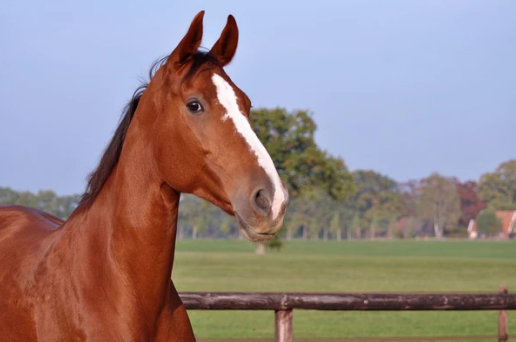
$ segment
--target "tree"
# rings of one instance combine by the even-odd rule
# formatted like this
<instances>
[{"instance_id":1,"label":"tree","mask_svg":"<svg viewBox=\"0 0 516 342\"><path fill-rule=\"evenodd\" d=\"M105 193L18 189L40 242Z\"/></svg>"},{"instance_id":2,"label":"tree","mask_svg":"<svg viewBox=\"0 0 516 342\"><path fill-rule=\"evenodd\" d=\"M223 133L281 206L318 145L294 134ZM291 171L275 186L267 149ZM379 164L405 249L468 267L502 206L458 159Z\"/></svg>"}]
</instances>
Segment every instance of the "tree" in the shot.
<instances>
[{"instance_id":1,"label":"tree","mask_svg":"<svg viewBox=\"0 0 516 342\"><path fill-rule=\"evenodd\" d=\"M499 165L493 173L486 173L481 176L479 183L479 197L486 203L488 208L495 210L516 210L516 159L512 159Z\"/></svg>"},{"instance_id":2,"label":"tree","mask_svg":"<svg viewBox=\"0 0 516 342\"><path fill-rule=\"evenodd\" d=\"M220 229L220 232L227 235L228 234L230 233L231 225L232 221L229 215L224 215L219 225Z\"/></svg>"},{"instance_id":3,"label":"tree","mask_svg":"<svg viewBox=\"0 0 516 342\"><path fill-rule=\"evenodd\" d=\"M418 212L418 201L420 194L422 185L420 180L411 180L398 184L399 191L401 192L403 198L403 202L405 214L409 217L416 217Z\"/></svg>"},{"instance_id":4,"label":"tree","mask_svg":"<svg viewBox=\"0 0 516 342\"><path fill-rule=\"evenodd\" d=\"M15 204L35 208L52 214L64 220L68 218L79 203L80 197L79 195L64 196L59 196L54 192L50 190L40 190L36 194L27 191L21 192L4 187L0 187L0 205L5 204Z\"/></svg>"},{"instance_id":5,"label":"tree","mask_svg":"<svg viewBox=\"0 0 516 342\"><path fill-rule=\"evenodd\" d=\"M303 192L319 188L324 190L334 199L343 200L353 193L353 177L347 168L342 158L334 157L319 148L315 143L314 134L316 130L316 125L308 111L298 111L288 112L280 107L273 109L256 109L251 112L251 124L258 137L268 151L274 162L280 176L287 186L292 197L300 196Z\"/></svg>"},{"instance_id":6,"label":"tree","mask_svg":"<svg viewBox=\"0 0 516 342\"><path fill-rule=\"evenodd\" d=\"M475 219L478 215L481 210L485 209L485 203L481 201L478 195L478 186L476 182L472 181L468 181L463 183L457 182L456 186L460 201L461 213L459 220L459 225L463 227L463 228L467 227L471 219Z\"/></svg>"},{"instance_id":7,"label":"tree","mask_svg":"<svg viewBox=\"0 0 516 342\"><path fill-rule=\"evenodd\" d=\"M306 207L307 202L304 197L296 196L298 197L291 197L289 203L287 215L285 217L284 221L284 225L286 228L286 237L287 241L292 239L300 228L304 230L304 225L306 225L307 219Z\"/></svg>"},{"instance_id":8,"label":"tree","mask_svg":"<svg viewBox=\"0 0 516 342\"><path fill-rule=\"evenodd\" d=\"M342 236L342 229L340 221L340 212L336 210L334 212L329 225L329 229L332 234L335 234L337 240L341 242Z\"/></svg>"},{"instance_id":9,"label":"tree","mask_svg":"<svg viewBox=\"0 0 516 342\"><path fill-rule=\"evenodd\" d=\"M395 215L391 215L388 220L387 223L387 238L392 239L394 236L397 225L398 220L396 216Z\"/></svg>"},{"instance_id":10,"label":"tree","mask_svg":"<svg viewBox=\"0 0 516 342\"><path fill-rule=\"evenodd\" d=\"M460 199L454 181L442 176L437 173L433 173L427 178L422 180L421 194L418 203L418 212L420 217L429 220L432 224L434 228L434 233L437 238L441 238L444 234L446 229L456 225L461 214L460 207Z\"/></svg>"},{"instance_id":11,"label":"tree","mask_svg":"<svg viewBox=\"0 0 516 342\"><path fill-rule=\"evenodd\" d=\"M402 235L404 238L414 238L418 232L422 229L423 225L423 224L419 218L414 216L409 216L411 217L408 217L403 228L403 232Z\"/></svg>"},{"instance_id":12,"label":"tree","mask_svg":"<svg viewBox=\"0 0 516 342\"><path fill-rule=\"evenodd\" d=\"M478 231L483 233L489 236L497 235L500 233L502 222L496 215L495 210L489 209L481 211L476 220Z\"/></svg>"},{"instance_id":13,"label":"tree","mask_svg":"<svg viewBox=\"0 0 516 342\"><path fill-rule=\"evenodd\" d=\"M358 170L352 173L355 184L355 193L350 196L345 205L349 208L359 213L362 227L369 229L370 236L374 236L379 228L388 231L389 221L393 219L393 215L397 219L402 216L405 212L403 197L396 182L388 177L371 170Z\"/></svg>"},{"instance_id":14,"label":"tree","mask_svg":"<svg viewBox=\"0 0 516 342\"><path fill-rule=\"evenodd\" d=\"M335 226L335 229L330 228L332 232L336 237L338 241L341 241L343 233L346 239L350 239L352 230L351 227L352 222L355 215L356 211L353 207L348 205L348 203L341 201L336 201L336 207L335 212L338 213L338 217L339 227Z\"/></svg>"},{"instance_id":15,"label":"tree","mask_svg":"<svg viewBox=\"0 0 516 342\"><path fill-rule=\"evenodd\" d=\"M360 222L360 217L358 212L356 213L355 213L351 222L349 230L350 232L350 239L352 235L354 233L356 238L361 238L361 234L362 228Z\"/></svg>"},{"instance_id":16,"label":"tree","mask_svg":"<svg viewBox=\"0 0 516 342\"><path fill-rule=\"evenodd\" d=\"M19 193L15 191L10 188L4 187L0 187L0 205L4 204L16 204L16 201L17 203L19 197Z\"/></svg>"},{"instance_id":17,"label":"tree","mask_svg":"<svg viewBox=\"0 0 516 342\"><path fill-rule=\"evenodd\" d=\"M82 196L78 194L73 195L58 196L56 199L56 205L54 213L57 216L63 219L67 219L72 213L78 205Z\"/></svg>"},{"instance_id":18,"label":"tree","mask_svg":"<svg viewBox=\"0 0 516 342\"><path fill-rule=\"evenodd\" d=\"M251 112L251 124L259 139L265 146L274 162L280 176L288 188L291 198L291 204L296 197L304 197L308 194L322 190L335 200L345 200L354 190L353 176L348 170L342 158L334 157L319 148L315 143L314 134L316 130L316 125L310 114L306 111L297 111L289 112L282 108L273 109L256 109ZM304 221L303 228L306 235L310 227L314 230L318 225L313 215L309 221ZM304 212L301 216L307 215L307 211L314 213L314 207L306 206ZM259 250L266 250L259 243ZM289 203L286 215L292 207ZM307 224L310 220L312 224ZM290 237L290 232L286 235Z\"/></svg>"},{"instance_id":19,"label":"tree","mask_svg":"<svg viewBox=\"0 0 516 342\"><path fill-rule=\"evenodd\" d=\"M369 230L370 234L370 238L373 240L375 239L377 232L377 230L381 223L377 209L373 209L370 211L372 217L370 221Z\"/></svg>"},{"instance_id":20,"label":"tree","mask_svg":"<svg viewBox=\"0 0 516 342\"><path fill-rule=\"evenodd\" d=\"M337 208L337 201L331 197L329 193L324 190L317 188L312 192L313 194L311 202L312 209L311 228L311 234L312 238L319 238L322 232L322 238L327 241L329 233L329 228L330 224L333 214Z\"/></svg>"},{"instance_id":21,"label":"tree","mask_svg":"<svg viewBox=\"0 0 516 342\"><path fill-rule=\"evenodd\" d=\"M275 250L280 251L284 245L284 242L280 239L279 235L275 235L269 242L267 245L268 248L272 250Z\"/></svg>"},{"instance_id":22,"label":"tree","mask_svg":"<svg viewBox=\"0 0 516 342\"><path fill-rule=\"evenodd\" d=\"M192 239L197 239L199 234L206 232L215 222L219 221L219 227L223 218L217 210L217 215L213 215L215 207L209 202L189 194L184 194L181 199L179 215L179 225L182 226L181 230L183 230L185 225L191 227L192 231Z\"/></svg>"}]
</instances>

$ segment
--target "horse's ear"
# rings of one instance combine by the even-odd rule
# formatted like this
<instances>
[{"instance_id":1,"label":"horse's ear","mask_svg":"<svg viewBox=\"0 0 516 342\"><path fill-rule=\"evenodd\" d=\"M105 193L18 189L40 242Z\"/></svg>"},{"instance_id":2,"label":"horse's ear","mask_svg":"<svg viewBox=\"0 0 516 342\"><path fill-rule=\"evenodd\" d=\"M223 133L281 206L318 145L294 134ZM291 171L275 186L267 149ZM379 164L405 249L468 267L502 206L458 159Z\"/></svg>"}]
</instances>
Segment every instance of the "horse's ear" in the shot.
<instances>
[{"instance_id":1,"label":"horse's ear","mask_svg":"<svg viewBox=\"0 0 516 342\"><path fill-rule=\"evenodd\" d=\"M168 60L167 64L172 63L172 66L178 66L183 63L186 59L196 53L201 43L203 34L203 23L204 9L196 15L192 21L187 33L186 34L171 54Z\"/></svg>"},{"instance_id":2,"label":"horse's ear","mask_svg":"<svg viewBox=\"0 0 516 342\"><path fill-rule=\"evenodd\" d=\"M237 48L238 42L238 27L234 18L232 15L229 15L227 21L226 25L222 32L220 37L211 49L210 52L212 54L216 57L222 66L224 66L230 63L234 56Z\"/></svg>"}]
</instances>

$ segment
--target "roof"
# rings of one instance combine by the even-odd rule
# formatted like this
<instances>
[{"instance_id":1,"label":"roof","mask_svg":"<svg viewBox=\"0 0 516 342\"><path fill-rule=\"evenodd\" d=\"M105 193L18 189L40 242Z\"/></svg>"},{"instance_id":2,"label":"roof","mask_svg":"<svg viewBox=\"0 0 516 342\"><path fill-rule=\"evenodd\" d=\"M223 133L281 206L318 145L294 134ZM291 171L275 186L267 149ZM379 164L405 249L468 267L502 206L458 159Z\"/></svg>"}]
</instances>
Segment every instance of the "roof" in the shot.
<instances>
[{"instance_id":1,"label":"roof","mask_svg":"<svg viewBox=\"0 0 516 342\"><path fill-rule=\"evenodd\" d=\"M516 223L516 211L509 211L498 211L497 210L496 215L502 222L502 228L501 233L507 236L509 233L510 227Z\"/></svg>"}]
</instances>

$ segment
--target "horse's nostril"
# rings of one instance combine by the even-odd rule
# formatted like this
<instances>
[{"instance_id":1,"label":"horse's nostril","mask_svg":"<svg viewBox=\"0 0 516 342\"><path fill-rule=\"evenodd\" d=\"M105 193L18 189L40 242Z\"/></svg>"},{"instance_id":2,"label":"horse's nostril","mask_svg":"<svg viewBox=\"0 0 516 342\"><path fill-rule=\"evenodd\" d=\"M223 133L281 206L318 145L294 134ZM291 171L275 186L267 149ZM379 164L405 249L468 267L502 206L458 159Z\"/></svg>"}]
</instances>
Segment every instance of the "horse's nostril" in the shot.
<instances>
[{"instance_id":1,"label":"horse's nostril","mask_svg":"<svg viewBox=\"0 0 516 342\"><path fill-rule=\"evenodd\" d=\"M266 191L263 189L256 191L253 199L253 203L256 209L265 215L269 213L271 206L271 202Z\"/></svg>"}]
</instances>

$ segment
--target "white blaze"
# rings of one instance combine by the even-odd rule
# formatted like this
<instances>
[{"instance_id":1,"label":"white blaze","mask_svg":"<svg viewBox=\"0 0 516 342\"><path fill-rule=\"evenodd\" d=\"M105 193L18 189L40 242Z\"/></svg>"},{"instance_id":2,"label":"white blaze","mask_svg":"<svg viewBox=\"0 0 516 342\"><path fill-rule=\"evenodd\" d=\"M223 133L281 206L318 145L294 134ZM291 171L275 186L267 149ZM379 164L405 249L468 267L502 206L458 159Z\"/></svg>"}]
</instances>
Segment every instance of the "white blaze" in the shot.
<instances>
[{"instance_id":1,"label":"white blaze","mask_svg":"<svg viewBox=\"0 0 516 342\"><path fill-rule=\"evenodd\" d=\"M285 198L285 193L278 174L273 162L267 151L251 127L250 123L245 116L240 110L237 101L236 95L231 85L218 74L213 74L212 80L216 87L218 101L226 109L226 113L221 120L225 121L229 118L233 122L237 132L244 138L250 148L254 153L257 158L258 163L265 171L270 178L274 186L274 192L272 208L273 219L276 219L278 215Z\"/></svg>"}]
</instances>

